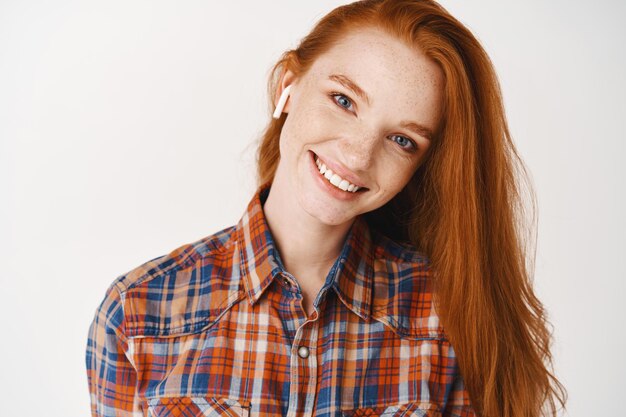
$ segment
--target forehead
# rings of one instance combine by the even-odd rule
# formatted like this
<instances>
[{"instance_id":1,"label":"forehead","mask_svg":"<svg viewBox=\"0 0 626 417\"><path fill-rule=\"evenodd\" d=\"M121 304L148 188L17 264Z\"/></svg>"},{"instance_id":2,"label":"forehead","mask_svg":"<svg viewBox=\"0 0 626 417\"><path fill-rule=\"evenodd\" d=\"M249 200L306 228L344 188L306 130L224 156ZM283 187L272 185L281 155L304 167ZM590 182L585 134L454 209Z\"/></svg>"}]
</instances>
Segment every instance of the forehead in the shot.
<instances>
[{"instance_id":1,"label":"forehead","mask_svg":"<svg viewBox=\"0 0 626 417\"><path fill-rule=\"evenodd\" d=\"M394 113L402 117L419 118L418 122L427 122L434 129L436 125L440 107L443 84L443 74L437 63L427 56L418 47L410 47L400 40L378 29L364 29L348 33L336 44L318 58L304 77L316 85L328 81L329 76L339 74L349 78L365 91L372 100L371 106L379 112Z\"/></svg>"},{"instance_id":2,"label":"forehead","mask_svg":"<svg viewBox=\"0 0 626 417\"><path fill-rule=\"evenodd\" d=\"M312 77L326 77L330 74L339 72L348 76L358 82L361 87L370 86L374 88L382 82L387 88L394 86L403 89L422 91L425 88L440 88L442 83L442 76L441 71L437 64L423 53L418 47L410 47L400 40L378 29L362 29L347 34L338 42L316 60L309 71Z\"/></svg>"}]
</instances>

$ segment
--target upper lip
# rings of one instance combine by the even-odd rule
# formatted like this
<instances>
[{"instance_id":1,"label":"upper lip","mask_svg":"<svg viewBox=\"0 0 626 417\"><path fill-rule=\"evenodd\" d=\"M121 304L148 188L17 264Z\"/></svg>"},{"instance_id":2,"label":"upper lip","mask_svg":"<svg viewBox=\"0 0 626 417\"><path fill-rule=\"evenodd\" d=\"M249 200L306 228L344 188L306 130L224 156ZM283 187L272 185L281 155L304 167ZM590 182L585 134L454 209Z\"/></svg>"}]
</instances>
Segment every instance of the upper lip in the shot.
<instances>
[{"instance_id":1,"label":"upper lip","mask_svg":"<svg viewBox=\"0 0 626 417\"><path fill-rule=\"evenodd\" d=\"M366 188L361 180L353 173L346 168L339 164L331 160L326 159L315 153L314 152L315 157L319 158L322 163L334 173L353 184L361 188Z\"/></svg>"}]
</instances>

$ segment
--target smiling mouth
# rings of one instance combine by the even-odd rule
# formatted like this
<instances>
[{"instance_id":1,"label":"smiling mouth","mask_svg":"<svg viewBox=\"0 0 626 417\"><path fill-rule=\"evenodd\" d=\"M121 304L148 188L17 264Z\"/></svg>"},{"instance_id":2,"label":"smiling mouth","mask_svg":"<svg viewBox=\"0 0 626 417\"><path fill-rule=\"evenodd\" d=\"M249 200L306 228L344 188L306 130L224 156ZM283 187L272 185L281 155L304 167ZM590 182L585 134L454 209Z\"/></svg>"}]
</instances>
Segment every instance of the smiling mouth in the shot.
<instances>
[{"instance_id":1,"label":"smiling mouth","mask_svg":"<svg viewBox=\"0 0 626 417\"><path fill-rule=\"evenodd\" d=\"M317 155L313 154L314 159L320 173L327 181L335 187L343 191L351 193L363 192L368 189L364 187L360 187L356 185L351 183L347 180L335 173L330 169L321 161Z\"/></svg>"}]
</instances>

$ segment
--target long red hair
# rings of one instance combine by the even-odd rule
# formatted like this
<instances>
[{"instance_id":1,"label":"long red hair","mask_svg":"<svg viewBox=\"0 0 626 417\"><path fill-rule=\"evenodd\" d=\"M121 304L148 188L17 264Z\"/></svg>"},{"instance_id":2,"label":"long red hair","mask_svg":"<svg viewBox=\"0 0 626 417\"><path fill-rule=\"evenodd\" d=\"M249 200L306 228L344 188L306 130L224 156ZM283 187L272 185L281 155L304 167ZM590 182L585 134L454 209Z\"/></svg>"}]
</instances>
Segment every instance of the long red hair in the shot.
<instances>
[{"instance_id":1,"label":"long red hair","mask_svg":"<svg viewBox=\"0 0 626 417\"><path fill-rule=\"evenodd\" d=\"M295 49L286 51L272 69L268 85L268 94L272 111L280 77L287 68L297 76L304 74L316 59L334 45L346 32L363 27L379 28L423 52L441 66L445 78L442 126L427 151L428 155L406 187L386 205L366 215L369 224L395 239L410 242L430 258L438 314L457 355L459 366L474 407L484 417L530 417L557 414L557 401L565 408L567 392L552 372L551 335L545 309L534 293L532 286L536 241L536 199L528 174L511 138L506 119L498 79L489 57L471 32L436 2L428 0L365 0L338 7L322 18ZM257 152L259 184L272 181L279 161L279 137L285 118L284 113L280 119L272 119L264 132Z\"/></svg>"}]
</instances>

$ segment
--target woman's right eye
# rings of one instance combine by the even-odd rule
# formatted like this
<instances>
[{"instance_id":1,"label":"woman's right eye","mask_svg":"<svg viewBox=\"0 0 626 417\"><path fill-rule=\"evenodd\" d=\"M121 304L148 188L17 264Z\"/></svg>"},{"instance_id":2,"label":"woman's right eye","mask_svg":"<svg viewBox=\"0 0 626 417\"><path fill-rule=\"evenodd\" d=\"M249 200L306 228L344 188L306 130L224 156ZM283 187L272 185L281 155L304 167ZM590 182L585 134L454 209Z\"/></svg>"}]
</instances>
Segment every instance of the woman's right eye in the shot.
<instances>
[{"instance_id":1,"label":"woman's right eye","mask_svg":"<svg viewBox=\"0 0 626 417\"><path fill-rule=\"evenodd\" d=\"M343 94L339 93L332 93L330 94L334 101L341 107L347 110L351 110L352 104L352 102L350 98Z\"/></svg>"}]
</instances>

